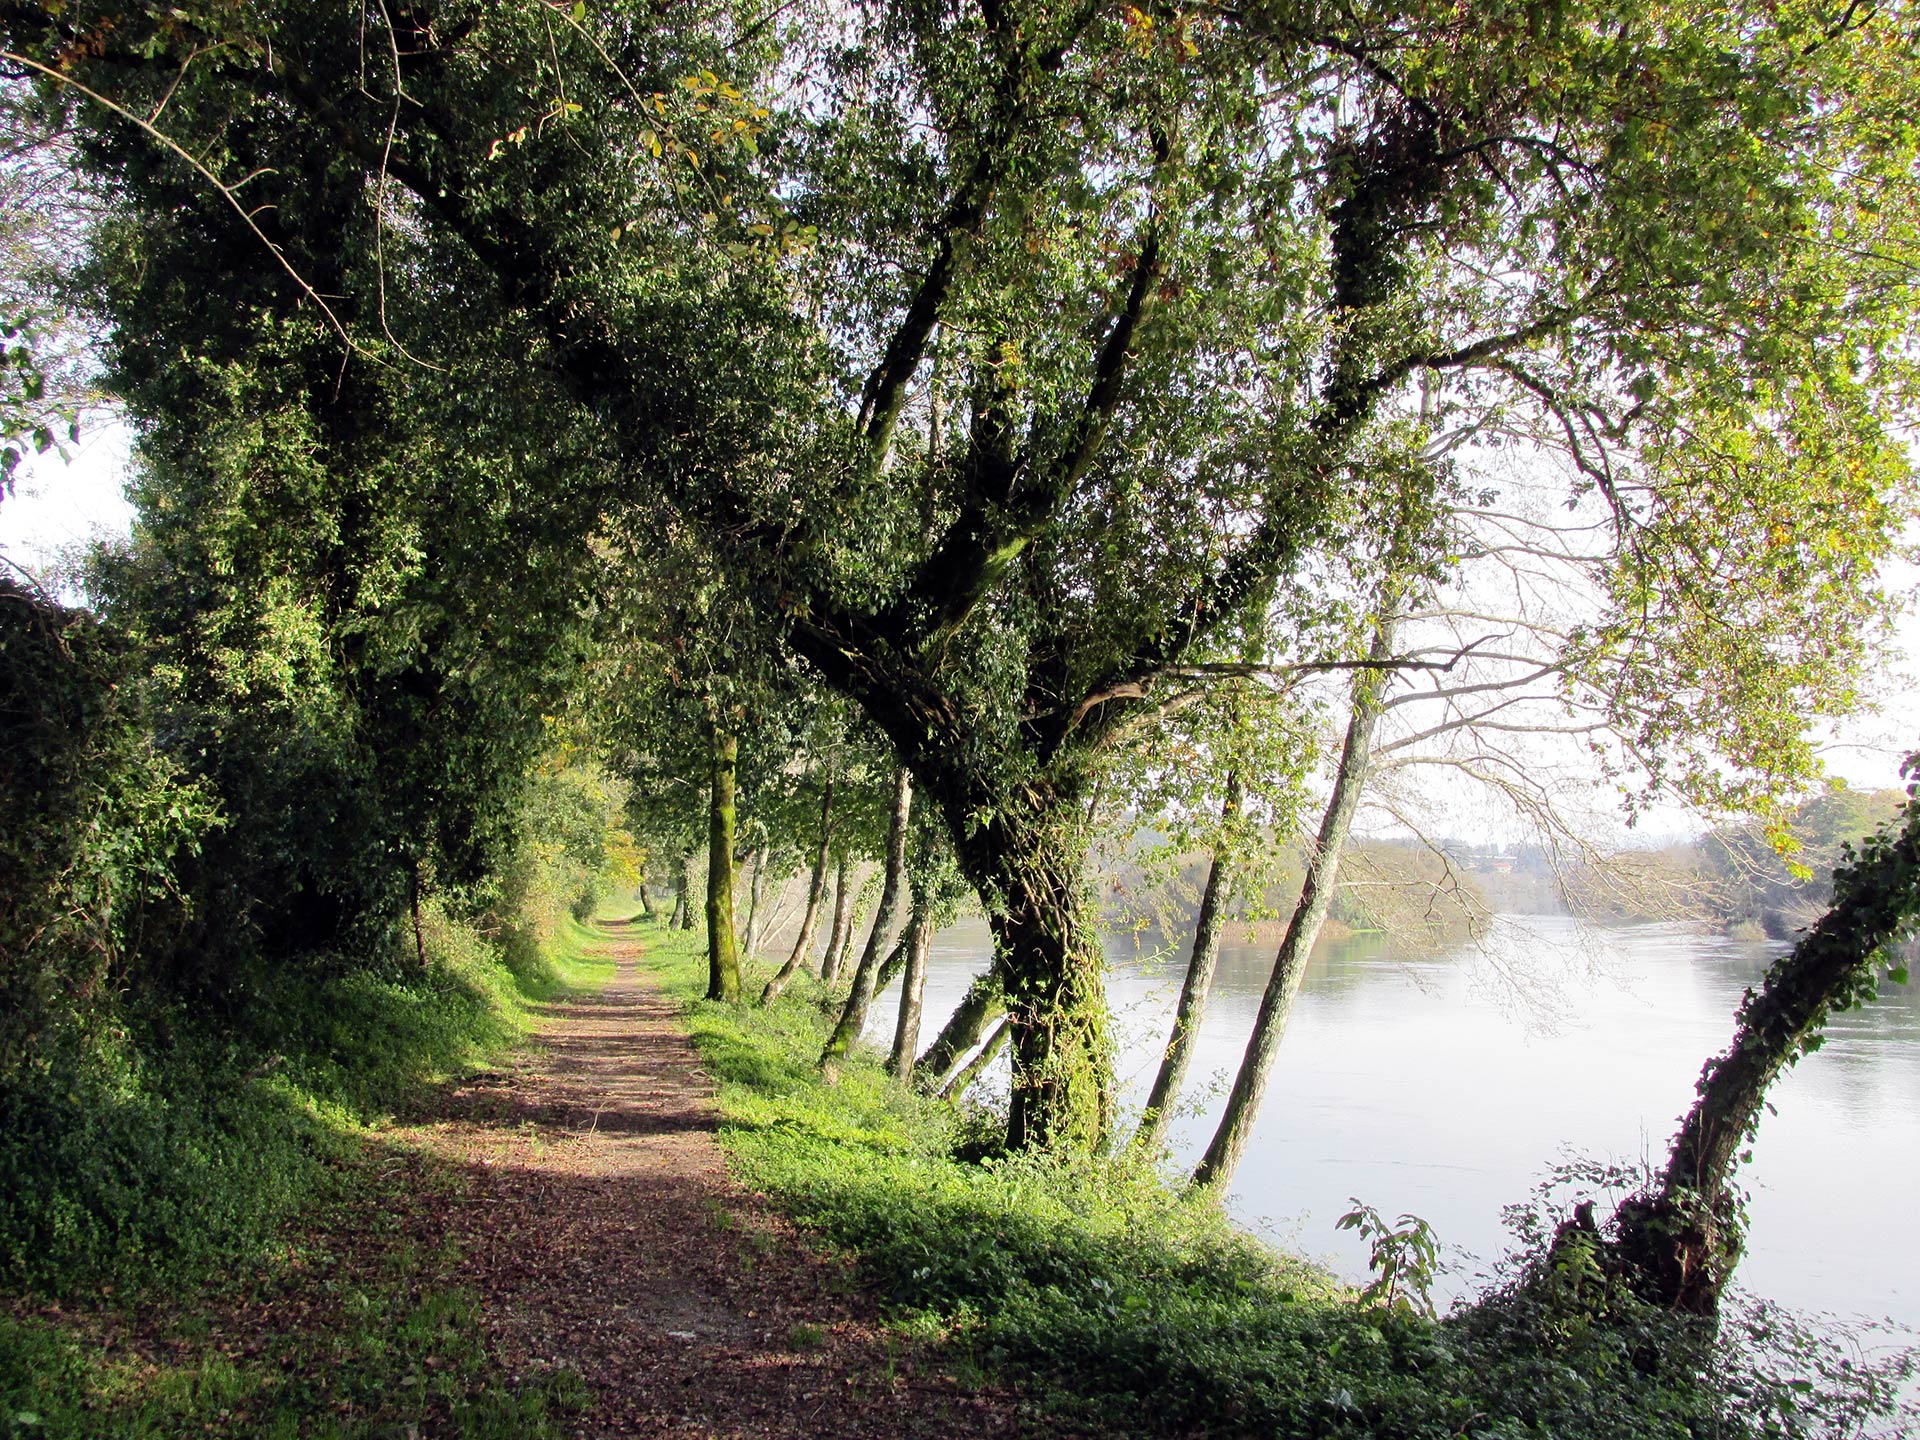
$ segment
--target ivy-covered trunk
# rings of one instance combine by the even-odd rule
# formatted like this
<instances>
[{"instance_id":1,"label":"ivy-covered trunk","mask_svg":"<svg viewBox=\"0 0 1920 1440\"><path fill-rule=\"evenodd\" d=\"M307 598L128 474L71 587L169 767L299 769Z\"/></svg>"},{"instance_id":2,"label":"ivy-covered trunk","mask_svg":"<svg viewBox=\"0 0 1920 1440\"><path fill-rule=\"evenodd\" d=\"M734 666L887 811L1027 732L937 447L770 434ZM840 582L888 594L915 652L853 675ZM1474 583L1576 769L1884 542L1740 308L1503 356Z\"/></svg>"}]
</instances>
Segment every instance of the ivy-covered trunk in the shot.
<instances>
[{"instance_id":1,"label":"ivy-covered trunk","mask_svg":"<svg viewBox=\"0 0 1920 1440\"><path fill-rule=\"evenodd\" d=\"M1093 1148L1103 1138L1111 1116L1112 1065L1102 976L1103 956L1089 911L1083 878L1087 838L1081 796L1029 786L1027 806L1000 811L957 846L963 872L986 900L996 947L995 962L1010 1023L1013 1075L1007 1138L1009 1147Z\"/></svg>"},{"instance_id":2,"label":"ivy-covered trunk","mask_svg":"<svg viewBox=\"0 0 1920 1440\"><path fill-rule=\"evenodd\" d=\"M733 913L735 832L736 828L735 781L738 740L715 723L710 727L711 769L709 816L709 859L706 902L710 975L707 999L731 1002L739 1000L740 972Z\"/></svg>"},{"instance_id":3,"label":"ivy-covered trunk","mask_svg":"<svg viewBox=\"0 0 1920 1440\"><path fill-rule=\"evenodd\" d=\"M1761 989L1746 993L1732 1045L1703 1068L1694 1103L1671 1147L1668 1164L1657 1188L1629 1198L1616 1210L1612 1256L1644 1298L1686 1312L1711 1316L1743 1248L1732 1175L1748 1153L1772 1083L1803 1056L1818 1048L1829 1016L1874 998L1880 960L1894 967L1889 948L1920 924L1920 755L1908 761L1909 800L1899 823L1865 842L1856 861L1834 872L1835 904L1768 972Z\"/></svg>"}]
</instances>

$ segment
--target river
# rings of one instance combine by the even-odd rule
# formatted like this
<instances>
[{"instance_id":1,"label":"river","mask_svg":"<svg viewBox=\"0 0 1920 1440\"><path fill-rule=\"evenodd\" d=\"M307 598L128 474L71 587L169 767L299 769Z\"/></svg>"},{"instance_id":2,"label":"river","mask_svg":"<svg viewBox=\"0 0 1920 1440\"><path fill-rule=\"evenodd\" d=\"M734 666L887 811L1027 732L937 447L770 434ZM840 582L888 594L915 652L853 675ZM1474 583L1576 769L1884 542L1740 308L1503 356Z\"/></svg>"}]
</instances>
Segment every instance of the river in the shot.
<instances>
[{"instance_id":1,"label":"river","mask_svg":"<svg viewBox=\"0 0 1920 1440\"><path fill-rule=\"evenodd\" d=\"M1704 1060L1727 1044L1736 1005L1781 947L1709 938L1672 926L1599 927L1560 917L1500 917L1487 941L1434 956L1405 953L1380 936L1358 936L1322 944L1314 955L1250 1146L1227 1203L1238 1220L1290 1250L1318 1257L1349 1278L1365 1274L1364 1246L1334 1225L1355 1195L1391 1217L1406 1212L1426 1218L1446 1248L1449 1268L1437 1290L1449 1298L1475 1289L1475 1275L1508 1246L1501 1209L1522 1200L1568 1155L1628 1163L1661 1158ZM1920 1330L1920 1248L1906 1242L1902 1217L1920 1189L1920 987L1884 985L1880 1002L1835 1018L1826 1045L1778 1084L1748 1171L1752 1243L1739 1278L1748 1289L1802 1311L1882 1318ZM1197 1109L1174 1127L1173 1160L1188 1167L1210 1135L1251 1026L1272 960L1271 946L1227 945L1188 1084ZM1185 948L1159 955L1110 940L1109 998L1115 1010L1123 1100L1137 1108L1157 1066L1181 977ZM976 919L941 933L932 951L924 1042L937 1030L989 953L986 927ZM877 1001L868 1034L878 1044L891 1038L897 990ZM989 1083L1005 1088L1004 1059Z\"/></svg>"}]
</instances>

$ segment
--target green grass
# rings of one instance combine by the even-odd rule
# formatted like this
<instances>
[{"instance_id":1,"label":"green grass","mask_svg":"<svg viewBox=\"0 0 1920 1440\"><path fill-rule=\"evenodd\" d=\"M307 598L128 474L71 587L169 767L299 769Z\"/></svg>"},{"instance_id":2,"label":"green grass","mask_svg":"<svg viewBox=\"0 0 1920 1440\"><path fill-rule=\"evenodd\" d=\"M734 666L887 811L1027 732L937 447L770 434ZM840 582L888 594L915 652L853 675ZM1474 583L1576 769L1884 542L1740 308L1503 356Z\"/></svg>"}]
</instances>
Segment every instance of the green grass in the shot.
<instances>
[{"instance_id":1,"label":"green grass","mask_svg":"<svg viewBox=\"0 0 1920 1440\"><path fill-rule=\"evenodd\" d=\"M472 1440L559 1440L585 1402L586 1390L572 1370L550 1366L524 1377L507 1376L488 1353L472 1296L447 1278L457 1251L423 1233L420 1190L443 1192L458 1182L414 1167L400 1193L391 1178L394 1160L371 1149L337 1168L329 1193L284 1251L220 1284L160 1297L152 1292L57 1313L0 1313L0 1437L96 1437L100 1440L166 1440L181 1435L358 1440L407 1435L450 1435ZM412 1206L411 1226L394 1222Z\"/></svg>"},{"instance_id":2,"label":"green grass","mask_svg":"<svg viewBox=\"0 0 1920 1440\"><path fill-rule=\"evenodd\" d=\"M703 1001L706 969L698 935L648 929L645 964L685 1006L689 1028L720 1088L724 1143L740 1176L831 1246L848 1251L897 1324L949 1350L953 1365L1017 1381L1070 1421L1110 1432L1502 1440L1848 1434L1873 1397L1833 1350L1758 1357L1611 1298L1603 1313L1577 1285L1512 1285L1444 1322L1365 1303L1309 1264L1268 1249L1233 1228L1204 1196L1172 1189L1153 1168L1133 1161L1022 1156L968 1163L992 1117L969 1117L895 1085L871 1059L856 1059L828 1086L814 1066L826 1030L818 998L801 985L768 1010Z\"/></svg>"},{"instance_id":3,"label":"green grass","mask_svg":"<svg viewBox=\"0 0 1920 1440\"><path fill-rule=\"evenodd\" d=\"M0 1437L381 1436L444 1434L478 1439L559 1436L584 1392L566 1370L512 1381L488 1359L471 1298L448 1278L455 1253L443 1243L436 1198L462 1182L383 1140L386 1125L435 1081L499 1061L525 1037L546 1002L606 983L614 965L584 953L596 936L571 919L540 941L522 933L495 942L437 917L428 927L429 973L403 982L365 974L299 982L254 997L240 1026L217 1039L180 1017L165 1017L113 1050L0 1096L0 1251L7 1298L0 1315ZM112 1341L130 1328L140 1333L133 1348Z\"/></svg>"}]
</instances>

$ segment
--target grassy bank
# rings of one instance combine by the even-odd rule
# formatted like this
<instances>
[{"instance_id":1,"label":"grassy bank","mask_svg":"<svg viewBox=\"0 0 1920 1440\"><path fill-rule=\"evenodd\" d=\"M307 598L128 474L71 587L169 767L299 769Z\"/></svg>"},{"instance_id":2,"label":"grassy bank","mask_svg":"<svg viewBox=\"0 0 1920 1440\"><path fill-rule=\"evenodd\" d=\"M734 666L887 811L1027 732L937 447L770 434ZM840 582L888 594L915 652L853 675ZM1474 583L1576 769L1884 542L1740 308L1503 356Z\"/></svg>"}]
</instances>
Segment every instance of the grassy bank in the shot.
<instances>
[{"instance_id":1,"label":"grassy bank","mask_svg":"<svg viewBox=\"0 0 1920 1440\"><path fill-rule=\"evenodd\" d=\"M817 996L797 990L768 1010L708 1003L698 936L656 932L644 963L685 1004L692 1034L720 1086L724 1141L742 1178L832 1245L849 1251L901 1326L951 1348L953 1362L1017 1380L1070 1420L1111 1432L1535 1440L1861 1433L1862 1417L1887 1398L1886 1383L1778 1325L1761 1351L1741 1326L1719 1343L1597 1290L1586 1275L1551 1275L1531 1286L1514 1285L1443 1321L1348 1291L1305 1263L1273 1252L1233 1229L1205 1197L1173 1190L1151 1167L1125 1160L955 1159L988 1150L994 1122L904 1091L871 1062L852 1063L836 1086L822 1084L815 1066L826 1023Z\"/></svg>"},{"instance_id":2,"label":"grassy bank","mask_svg":"<svg viewBox=\"0 0 1920 1440\"><path fill-rule=\"evenodd\" d=\"M498 1060L527 1034L539 1002L604 982L612 966L583 956L588 930L569 920L540 940L522 933L487 940L469 928L430 916L427 971L402 980L357 973L253 996L241 1023L215 1036L183 1017L146 1017L114 1053L92 1056L65 1093L50 1084L10 1095L0 1135L0 1229L6 1261L5 1305L0 1310L0 1436L369 1436L425 1432L508 1437L557 1434L572 1392L563 1375L508 1385L488 1362L434 1211L462 1182L386 1139L386 1126L433 1082Z\"/></svg>"}]
</instances>

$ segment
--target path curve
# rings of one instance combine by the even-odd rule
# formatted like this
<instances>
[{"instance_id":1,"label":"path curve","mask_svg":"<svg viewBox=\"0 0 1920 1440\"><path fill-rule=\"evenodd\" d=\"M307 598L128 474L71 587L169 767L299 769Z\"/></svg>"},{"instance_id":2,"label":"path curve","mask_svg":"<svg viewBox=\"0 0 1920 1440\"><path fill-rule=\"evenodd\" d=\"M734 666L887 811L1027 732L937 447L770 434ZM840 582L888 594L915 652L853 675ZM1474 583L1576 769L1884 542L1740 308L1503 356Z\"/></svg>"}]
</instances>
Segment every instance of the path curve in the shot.
<instances>
[{"instance_id":1,"label":"path curve","mask_svg":"<svg viewBox=\"0 0 1920 1440\"><path fill-rule=\"evenodd\" d=\"M713 1088L671 1002L636 965L644 929L602 924L602 954L618 967L605 988L546 1007L540 1038L511 1069L473 1077L449 1091L414 1131L415 1142L467 1174L448 1204L473 1208L458 1219L461 1282L475 1290L499 1355L514 1369L572 1365L595 1397L576 1433L583 1436L756 1437L1004 1436L1027 1429L1009 1395L993 1391L966 1392L915 1346L878 1328L871 1299L859 1292L846 1265L814 1254L802 1236L731 1180L719 1145Z\"/></svg>"}]
</instances>

